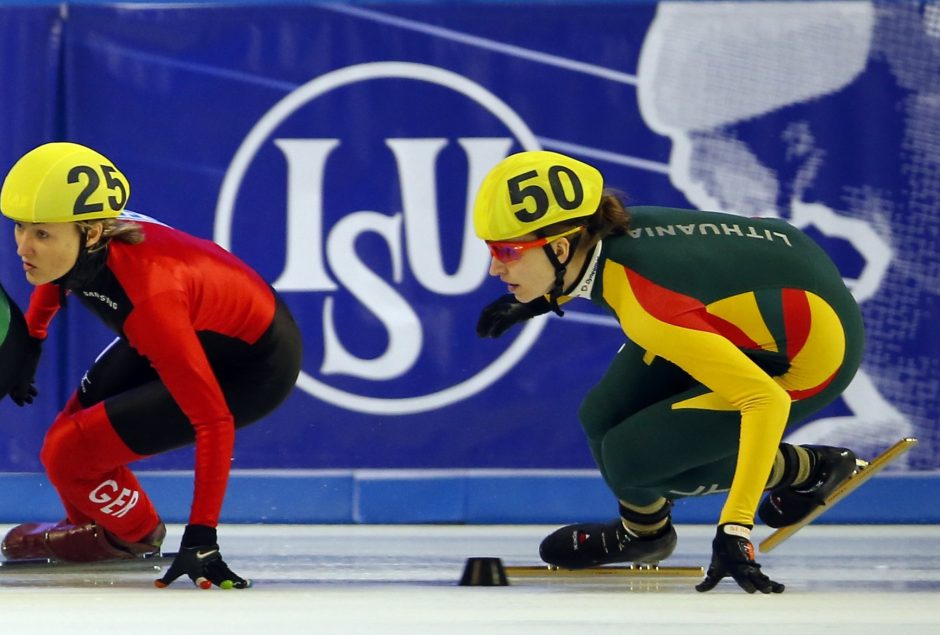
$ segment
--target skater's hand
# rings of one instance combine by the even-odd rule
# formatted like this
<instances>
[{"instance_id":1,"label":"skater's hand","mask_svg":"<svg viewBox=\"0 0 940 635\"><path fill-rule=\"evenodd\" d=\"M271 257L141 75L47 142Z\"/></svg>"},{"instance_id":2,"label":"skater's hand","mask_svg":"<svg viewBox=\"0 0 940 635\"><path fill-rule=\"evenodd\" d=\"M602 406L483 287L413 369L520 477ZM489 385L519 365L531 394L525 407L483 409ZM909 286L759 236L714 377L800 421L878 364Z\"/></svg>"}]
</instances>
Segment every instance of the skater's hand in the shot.
<instances>
[{"instance_id":1,"label":"skater's hand","mask_svg":"<svg viewBox=\"0 0 940 635\"><path fill-rule=\"evenodd\" d=\"M214 585L224 589L244 589L251 586L251 581L242 578L232 572L222 558L217 541L215 528L199 525L186 525L180 551L163 577L155 581L155 587L165 588L185 573L198 588L207 589Z\"/></svg>"},{"instance_id":2,"label":"skater's hand","mask_svg":"<svg viewBox=\"0 0 940 635\"><path fill-rule=\"evenodd\" d=\"M549 302L544 296L527 303L522 303L516 300L513 294L506 294L485 307L481 313L476 328L477 336L495 338L499 337L514 324L548 312L552 308Z\"/></svg>"},{"instance_id":3,"label":"skater's hand","mask_svg":"<svg viewBox=\"0 0 940 635\"><path fill-rule=\"evenodd\" d=\"M13 385L9 391L10 398L16 405L21 407L32 403L38 392L35 386L35 375L41 354L43 340L30 336L27 343L25 355L19 368L19 373Z\"/></svg>"},{"instance_id":4,"label":"skater's hand","mask_svg":"<svg viewBox=\"0 0 940 635\"><path fill-rule=\"evenodd\" d=\"M705 592L711 590L725 577L729 575L737 582L740 587L749 593L759 591L765 594L772 593L783 593L785 586L768 578L761 572L759 564L754 561L754 547L750 540L750 527L730 523L719 526L713 544L713 552L712 559L704 580L695 587L698 592Z\"/></svg>"}]
</instances>

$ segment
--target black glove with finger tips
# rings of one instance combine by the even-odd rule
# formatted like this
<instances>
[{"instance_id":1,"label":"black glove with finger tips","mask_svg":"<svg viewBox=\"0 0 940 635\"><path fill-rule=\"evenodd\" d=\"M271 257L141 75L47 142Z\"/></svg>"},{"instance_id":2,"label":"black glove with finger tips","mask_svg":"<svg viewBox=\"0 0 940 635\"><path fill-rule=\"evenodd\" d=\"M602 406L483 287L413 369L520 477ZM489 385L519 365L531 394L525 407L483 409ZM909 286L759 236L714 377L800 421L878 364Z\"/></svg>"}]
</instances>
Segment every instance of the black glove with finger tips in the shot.
<instances>
[{"instance_id":1,"label":"black glove with finger tips","mask_svg":"<svg viewBox=\"0 0 940 635\"><path fill-rule=\"evenodd\" d=\"M214 585L224 589L243 589L251 587L251 581L242 578L232 572L222 558L217 541L217 533L215 528L201 525L187 525L182 539L180 551L167 571L161 579L155 580L155 587L165 588L184 574L188 576L198 588L207 589Z\"/></svg>"},{"instance_id":2,"label":"black glove with finger tips","mask_svg":"<svg viewBox=\"0 0 940 635\"><path fill-rule=\"evenodd\" d=\"M514 294L506 294L482 309L476 328L477 336L495 338L499 337L512 326L517 323L545 313L551 310L551 303L543 296L527 303L522 303L515 299Z\"/></svg>"},{"instance_id":3,"label":"black glove with finger tips","mask_svg":"<svg viewBox=\"0 0 940 635\"><path fill-rule=\"evenodd\" d=\"M754 547L750 540L750 527L737 524L727 523L718 526L716 536L712 543L713 547L712 559L704 580L695 587L698 592L705 592L711 590L725 577L730 575L742 589L749 593L759 591L765 594L772 593L783 593L785 586L772 580L761 572L761 567L754 559Z\"/></svg>"},{"instance_id":4,"label":"black glove with finger tips","mask_svg":"<svg viewBox=\"0 0 940 635\"><path fill-rule=\"evenodd\" d=\"M42 350L43 340L30 336L27 342L18 377L8 393L12 401L18 406L22 406L32 404L34 399L39 394L35 384L35 376Z\"/></svg>"}]
</instances>

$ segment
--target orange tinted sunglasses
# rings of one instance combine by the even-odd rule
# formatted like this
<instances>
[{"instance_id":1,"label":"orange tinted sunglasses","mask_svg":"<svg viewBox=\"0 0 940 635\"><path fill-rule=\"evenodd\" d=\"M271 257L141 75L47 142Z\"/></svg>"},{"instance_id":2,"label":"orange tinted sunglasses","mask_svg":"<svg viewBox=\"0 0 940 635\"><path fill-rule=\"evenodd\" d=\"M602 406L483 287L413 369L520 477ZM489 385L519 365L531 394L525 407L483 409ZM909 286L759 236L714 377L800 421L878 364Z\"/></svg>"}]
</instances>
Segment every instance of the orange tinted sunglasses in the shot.
<instances>
[{"instance_id":1,"label":"orange tinted sunglasses","mask_svg":"<svg viewBox=\"0 0 940 635\"><path fill-rule=\"evenodd\" d=\"M501 262L506 263L518 260L522 257L523 252L529 249L546 245L555 240L575 233L581 230L583 226L579 226L564 232L550 236L540 238L530 241L520 241L516 242L508 241L488 241L486 242L492 257Z\"/></svg>"}]
</instances>

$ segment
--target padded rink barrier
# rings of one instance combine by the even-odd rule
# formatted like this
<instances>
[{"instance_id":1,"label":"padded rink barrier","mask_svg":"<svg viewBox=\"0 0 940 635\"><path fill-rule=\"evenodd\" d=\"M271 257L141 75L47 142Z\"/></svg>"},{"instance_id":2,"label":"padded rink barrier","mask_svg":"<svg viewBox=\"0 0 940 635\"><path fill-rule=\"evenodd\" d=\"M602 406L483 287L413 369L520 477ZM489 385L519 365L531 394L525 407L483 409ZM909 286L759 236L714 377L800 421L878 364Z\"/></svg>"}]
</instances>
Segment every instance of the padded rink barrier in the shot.
<instances>
[{"instance_id":1,"label":"padded rink barrier","mask_svg":"<svg viewBox=\"0 0 940 635\"><path fill-rule=\"evenodd\" d=\"M223 523L400 524L558 524L609 520L616 512L616 505L600 477L588 471L569 471L557 474L546 471L450 471L279 471L233 471L221 518ZM923 502L940 500L940 473L890 473L878 475L818 519L818 524L940 524L940 508ZM43 474L0 474L0 522L58 521L63 514L60 502ZM167 523L186 523L193 488L191 472L140 472L138 477ZM673 512L676 523L711 524L717 519L725 495L678 500Z\"/></svg>"}]
</instances>

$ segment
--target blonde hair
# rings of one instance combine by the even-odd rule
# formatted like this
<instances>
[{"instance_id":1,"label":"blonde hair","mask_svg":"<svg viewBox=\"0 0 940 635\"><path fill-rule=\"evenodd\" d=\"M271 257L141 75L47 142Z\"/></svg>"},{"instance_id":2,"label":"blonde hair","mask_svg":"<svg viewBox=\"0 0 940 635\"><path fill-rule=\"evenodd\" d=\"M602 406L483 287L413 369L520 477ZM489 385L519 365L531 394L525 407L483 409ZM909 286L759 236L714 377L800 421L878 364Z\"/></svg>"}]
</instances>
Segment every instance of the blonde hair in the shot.
<instances>
[{"instance_id":1,"label":"blonde hair","mask_svg":"<svg viewBox=\"0 0 940 635\"><path fill-rule=\"evenodd\" d=\"M89 252L95 252L105 248L110 241L115 240L131 244L138 244L144 240L145 236L140 225L132 221L109 218L84 221L75 221L74 223L83 234L87 234L95 224L102 224L102 234L100 240L89 248Z\"/></svg>"}]
</instances>

